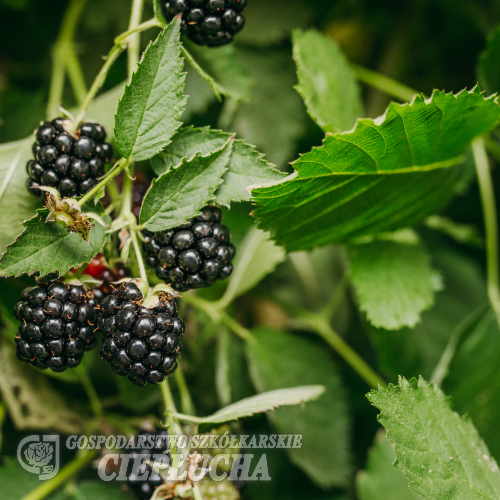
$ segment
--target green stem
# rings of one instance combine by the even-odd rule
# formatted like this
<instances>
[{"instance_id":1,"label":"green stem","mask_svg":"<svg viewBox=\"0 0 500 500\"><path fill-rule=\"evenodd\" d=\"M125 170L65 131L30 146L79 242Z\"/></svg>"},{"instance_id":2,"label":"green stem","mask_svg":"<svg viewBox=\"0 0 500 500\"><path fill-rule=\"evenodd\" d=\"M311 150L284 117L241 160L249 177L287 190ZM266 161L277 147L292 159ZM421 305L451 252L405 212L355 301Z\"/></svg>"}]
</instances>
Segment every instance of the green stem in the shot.
<instances>
[{"instance_id":1,"label":"green stem","mask_svg":"<svg viewBox=\"0 0 500 500\"><path fill-rule=\"evenodd\" d=\"M183 413L188 414L195 414L195 410L193 402L185 379L184 374L180 366L178 366L174 376L178 387L181 399L181 406Z\"/></svg>"},{"instance_id":2,"label":"green stem","mask_svg":"<svg viewBox=\"0 0 500 500\"><path fill-rule=\"evenodd\" d=\"M69 55L74 54L73 47L73 40L77 24L84 10L87 0L72 0L69 5L64 15L57 41L52 51L53 69L49 94L49 99L47 107L47 115L49 119L58 114L58 107L61 101L64 87L65 66Z\"/></svg>"},{"instance_id":3,"label":"green stem","mask_svg":"<svg viewBox=\"0 0 500 500\"><path fill-rule=\"evenodd\" d=\"M472 149L475 162L482 205L485 228L486 246L487 274L487 287L489 300L500 325L500 299L499 276L498 245L498 222L493 184L487 155L483 139L478 137L472 143Z\"/></svg>"},{"instance_id":4,"label":"green stem","mask_svg":"<svg viewBox=\"0 0 500 500\"><path fill-rule=\"evenodd\" d=\"M82 206L89 200L100 190L104 187L115 177L131 163L123 157L122 159L118 161L114 168L95 186L82 197L78 202L79 205Z\"/></svg>"},{"instance_id":5,"label":"green stem","mask_svg":"<svg viewBox=\"0 0 500 500\"><path fill-rule=\"evenodd\" d=\"M500 164L500 145L492 138L488 136L485 136L484 139L485 145L490 154L494 157L498 164L499 162Z\"/></svg>"},{"instance_id":6,"label":"green stem","mask_svg":"<svg viewBox=\"0 0 500 500\"><path fill-rule=\"evenodd\" d=\"M147 283L148 281L147 274L144 263L140 247L138 243L137 235L135 231L131 229L130 235L136 256L136 258L139 268L141 279Z\"/></svg>"},{"instance_id":7,"label":"green stem","mask_svg":"<svg viewBox=\"0 0 500 500\"><path fill-rule=\"evenodd\" d=\"M176 406L168 383L168 379L165 379L160 385L162 392L166 412L178 413L177 412Z\"/></svg>"},{"instance_id":8,"label":"green stem","mask_svg":"<svg viewBox=\"0 0 500 500\"><path fill-rule=\"evenodd\" d=\"M80 380L86 392L94 414L97 419L102 419L103 415L103 410L102 405L96 391L92 384L90 377L87 370L81 365L78 368Z\"/></svg>"},{"instance_id":9,"label":"green stem","mask_svg":"<svg viewBox=\"0 0 500 500\"><path fill-rule=\"evenodd\" d=\"M355 64L351 64L351 66L357 79L373 87L378 89L395 98L404 102L408 102L412 100L415 95L421 93L388 77L376 72Z\"/></svg>"},{"instance_id":10,"label":"green stem","mask_svg":"<svg viewBox=\"0 0 500 500\"><path fill-rule=\"evenodd\" d=\"M199 488L199 484L195 482L193 485L194 500L203 500L203 497Z\"/></svg>"},{"instance_id":11,"label":"green stem","mask_svg":"<svg viewBox=\"0 0 500 500\"><path fill-rule=\"evenodd\" d=\"M101 87L104 83L110 68L126 47L122 44L113 46L113 47L105 58L105 62L95 79L81 106L79 113L75 120L77 126L82 120L88 107Z\"/></svg>"},{"instance_id":12,"label":"green stem","mask_svg":"<svg viewBox=\"0 0 500 500\"><path fill-rule=\"evenodd\" d=\"M140 34L137 30L140 25L142 15L144 0L132 0L132 8L128 31L131 35L127 35L128 55L128 71L129 79L131 78L137 67L139 61L140 47Z\"/></svg>"},{"instance_id":13,"label":"green stem","mask_svg":"<svg viewBox=\"0 0 500 500\"><path fill-rule=\"evenodd\" d=\"M303 284L305 293L308 299L309 305L315 310L323 301L320 289L319 288L315 270L312 265L307 252L293 252L289 254L289 258L293 265L295 270Z\"/></svg>"},{"instance_id":14,"label":"green stem","mask_svg":"<svg viewBox=\"0 0 500 500\"><path fill-rule=\"evenodd\" d=\"M1 450L3 442L3 434L2 430L3 424L5 420L6 414L6 408L4 404L2 403L0 403L0 453L1 451Z\"/></svg>"},{"instance_id":15,"label":"green stem","mask_svg":"<svg viewBox=\"0 0 500 500\"><path fill-rule=\"evenodd\" d=\"M303 321L314 331L322 337L363 379L371 387L376 389L379 386L386 387L386 383L331 327L328 321L318 315L304 311L300 316Z\"/></svg>"},{"instance_id":16,"label":"green stem","mask_svg":"<svg viewBox=\"0 0 500 500\"><path fill-rule=\"evenodd\" d=\"M115 44L122 44L130 35L147 30L154 27L162 28L166 27L162 23L155 18L153 18L140 24L124 32L115 38L114 41Z\"/></svg>"},{"instance_id":17,"label":"green stem","mask_svg":"<svg viewBox=\"0 0 500 500\"><path fill-rule=\"evenodd\" d=\"M78 104L81 105L85 99L87 92L88 92L83 73L82 69L75 52L72 44L68 49L68 53L66 59L66 71L69 79L72 86L74 95L77 100Z\"/></svg>"},{"instance_id":18,"label":"green stem","mask_svg":"<svg viewBox=\"0 0 500 500\"><path fill-rule=\"evenodd\" d=\"M336 288L329 301L321 312L324 319L329 321L333 319L344 298L349 282L348 274L344 274L341 280L338 284Z\"/></svg>"},{"instance_id":19,"label":"green stem","mask_svg":"<svg viewBox=\"0 0 500 500\"><path fill-rule=\"evenodd\" d=\"M57 475L43 483L21 499L22 500L41 500L45 498L76 473L83 468L98 455L99 451L97 450L91 450L77 457L70 462L57 473Z\"/></svg>"}]
</instances>

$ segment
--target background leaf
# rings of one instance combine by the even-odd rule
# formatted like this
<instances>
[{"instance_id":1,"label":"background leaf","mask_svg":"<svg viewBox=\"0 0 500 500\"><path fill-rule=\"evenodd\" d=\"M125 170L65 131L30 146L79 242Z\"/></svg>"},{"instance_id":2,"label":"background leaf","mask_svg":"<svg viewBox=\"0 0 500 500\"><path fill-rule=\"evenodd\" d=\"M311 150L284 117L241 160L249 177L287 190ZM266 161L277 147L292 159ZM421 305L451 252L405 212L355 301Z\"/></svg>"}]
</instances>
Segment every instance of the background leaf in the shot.
<instances>
[{"instance_id":1,"label":"background leaf","mask_svg":"<svg viewBox=\"0 0 500 500\"><path fill-rule=\"evenodd\" d=\"M0 483L2 486L2 498L5 500L20 500L38 486L41 485L37 475L28 472L21 467L17 458L11 457L4 457L3 464L0 468Z\"/></svg>"},{"instance_id":2,"label":"background leaf","mask_svg":"<svg viewBox=\"0 0 500 500\"><path fill-rule=\"evenodd\" d=\"M209 156L203 157L198 153L190 162L187 158L176 168L169 171L153 181L144 199L140 214L140 223L147 229L151 231L159 231L180 225L195 216L201 208L205 206L214 197L214 191L221 182L232 150L232 140L229 140L224 148L217 151Z\"/></svg>"},{"instance_id":3,"label":"background leaf","mask_svg":"<svg viewBox=\"0 0 500 500\"><path fill-rule=\"evenodd\" d=\"M240 246L233 263L234 269L227 289L221 301L222 304L228 304L238 297L250 290L266 276L274 271L277 265L286 259L286 254L282 248L278 246L269 238L269 234L260 230L251 229Z\"/></svg>"},{"instance_id":4,"label":"background leaf","mask_svg":"<svg viewBox=\"0 0 500 500\"><path fill-rule=\"evenodd\" d=\"M70 489L70 493L63 491L50 498L50 500L124 500L132 500L134 497L130 491L124 491L120 488L120 484L115 481L109 483L105 483L101 481L84 480L78 483L75 487Z\"/></svg>"},{"instance_id":5,"label":"background leaf","mask_svg":"<svg viewBox=\"0 0 500 500\"><path fill-rule=\"evenodd\" d=\"M365 312L369 321L375 326L389 330L397 330L403 327L414 327L419 321L421 312L431 307L434 303L434 292L442 286L438 273L431 268L429 255L421 244L403 244L390 241L376 241L371 243L348 246L349 272L352 282L355 287L361 310Z\"/></svg>"},{"instance_id":6,"label":"background leaf","mask_svg":"<svg viewBox=\"0 0 500 500\"><path fill-rule=\"evenodd\" d=\"M409 489L409 481L402 473L393 466L396 456L394 448L387 439L385 433L379 432L376 437L373 445L369 452L366 470L358 472L356 479L357 492L360 500L417 500L423 498Z\"/></svg>"},{"instance_id":7,"label":"background leaf","mask_svg":"<svg viewBox=\"0 0 500 500\"><path fill-rule=\"evenodd\" d=\"M196 45L188 40L184 40L183 43L189 52L186 56L191 55L193 59L188 61L191 65L210 86L218 98L223 95L237 101L247 99L251 86L251 80L247 71L240 61L237 55L234 44L230 44L219 47L204 47Z\"/></svg>"},{"instance_id":8,"label":"background leaf","mask_svg":"<svg viewBox=\"0 0 500 500\"><path fill-rule=\"evenodd\" d=\"M177 18L158 36L156 41L150 45L144 54L143 58L132 78L130 85L126 86L123 96L119 103L115 123L116 146L124 158L135 161L147 160L159 152L170 142L170 138L181 124L179 120L186 99L183 95L184 81L184 75L182 71L183 60L180 56L180 43L179 36L180 22Z\"/></svg>"},{"instance_id":9,"label":"background leaf","mask_svg":"<svg viewBox=\"0 0 500 500\"><path fill-rule=\"evenodd\" d=\"M373 391L367 397L381 412L379 419L388 432L387 437L395 446L397 458L395 464L410 480L410 487L426 499L432 500L439 498L444 500L462 498L470 500L489 498L495 499L500 498L500 476L496 462L490 455L486 446L470 421L462 418L450 409L448 401L442 391L422 379L418 381L401 378L399 385Z\"/></svg>"},{"instance_id":10,"label":"background leaf","mask_svg":"<svg viewBox=\"0 0 500 500\"><path fill-rule=\"evenodd\" d=\"M293 56L296 64L299 83L296 88L303 98L311 118L326 132L339 132L349 130L354 126L356 119L364 115L358 85L353 73L346 59L334 41L316 31L311 30L306 32L296 31L293 36Z\"/></svg>"},{"instance_id":11,"label":"background leaf","mask_svg":"<svg viewBox=\"0 0 500 500\"><path fill-rule=\"evenodd\" d=\"M303 384L323 384L326 388L326 392L319 400L309 403L304 409L297 407L279 409L267 416L280 434L302 434L302 448L287 450L292 461L309 475L314 482L324 487L347 485L350 473L349 434L348 413L344 391L330 352L310 338L301 337L271 329L261 328L252 331L256 341L247 342L247 352L252 380L259 392L294 386L298 383Z\"/></svg>"},{"instance_id":12,"label":"background leaf","mask_svg":"<svg viewBox=\"0 0 500 500\"><path fill-rule=\"evenodd\" d=\"M491 99L485 99L477 87L470 92L464 91L457 95L435 91L430 101L418 96L411 104L391 104L384 116L376 120L359 119L355 130L351 133L328 135L323 145L300 157L293 165L297 170L296 176L277 186L253 190L257 203L254 214L262 228L270 231L277 242L290 250L311 249L316 246L347 241L352 238L396 229L415 224L447 203L453 195L454 187L461 177L461 169L451 167L460 163L471 140L495 127L500 115L500 107Z\"/></svg>"},{"instance_id":13,"label":"background leaf","mask_svg":"<svg viewBox=\"0 0 500 500\"><path fill-rule=\"evenodd\" d=\"M477 71L480 84L487 92L489 94L500 92L500 68L498 63L500 56L500 26L498 26L489 37L487 43L486 47L480 55Z\"/></svg>"},{"instance_id":14,"label":"background leaf","mask_svg":"<svg viewBox=\"0 0 500 500\"><path fill-rule=\"evenodd\" d=\"M79 234L67 230L57 222L45 222L48 211L44 209L37 215L24 223L26 229L13 244L9 245L6 252L0 261L2 276L17 276L24 273L32 274L39 271L42 276L53 271L58 271L62 275L72 268L88 262L101 251L104 245L109 239L109 235L105 232L107 228L96 222L89 234L89 240L85 241ZM103 215L104 222L108 224L112 221L109 216ZM95 211L102 214L102 206L98 206ZM85 211L88 204L83 207Z\"/></svg>"}]
</instances>

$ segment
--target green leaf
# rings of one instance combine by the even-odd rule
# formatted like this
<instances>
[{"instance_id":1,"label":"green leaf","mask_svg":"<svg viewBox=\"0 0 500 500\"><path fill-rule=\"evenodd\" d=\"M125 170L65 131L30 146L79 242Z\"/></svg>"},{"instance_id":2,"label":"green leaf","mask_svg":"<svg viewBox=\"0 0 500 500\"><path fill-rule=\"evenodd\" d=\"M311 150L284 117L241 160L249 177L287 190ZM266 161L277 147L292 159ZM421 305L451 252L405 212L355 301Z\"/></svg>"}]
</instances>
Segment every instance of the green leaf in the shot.
<instances>
[{"instance_id":1,"label":"green leaf","mask_svg":"<svg viewBox=\"0 0 500 500\"><path fill-rule=\"evenodd\" d=\"M220 184L231 154L233 140L229 138L225 147L204 158L198 152L192 160L186 159L176 168L171 169L153 182L144 199L140 214L140 222L143 227L151 231L160 231L180 225L198 214L200 209L213 199L216 188Z\"/></svg>"},{"instance_id":2,"label":"green leaf","mask_svg":"<svg viewBox=\"0 0 500 500\"><path fill-rule=\"evenodd\" d=\"M169 23L166 20L161 7L162 0L154 0L154 14L156 18L157 19L166 26Z\"/></svg>"},{"instance_id":3,"label":"green leaf","mask_svg":"<svg viewBox=\"0 0 500 500\"><path fill-rule=\"evenodd\" d=\"M88 242L84 240L79 234L69 231L57 222L44 222L49 210L41 209L35 217L24 222L25 230L14 243L8 246L6 252L0 261L0 276L17 276L24 273L31 274L39 271L43 275L57 270L62 276L70 269L89 262L96 255L101 251L104 245L109 239L109 235L105 232L107 228L98 223L91 229ZM109 216L102 216L108 225L111 221ZM102 205L98 210L102 215ZM83 207L88 209L88 204Z\"/></svg>"},{"instance_id":4,"label":"green leaf","mask_svg":"<svg viewBox=\"0 0 500 500\"><path fill-rule=\"evenodd\" d=\"M302 447L298 449L287 449L293 463L306 472L314 482L324 487L345 486L350 482L350 459L349 450L350 434L346 398L340 378L330 352L320 343L309 337L298 336L270 329L261 328L252 331L255 339L246 343L251 376L257 390L261 392L294 386L298 384L320 384L326 387L326 393L317 401L307 404L305 408L295 407L279 409L267 416L279 434L302 434Z\"/></svg>"},{"instance_id":5,"label":"green leaf","mask_svg":"<svg viewBox=\"0 0 500 500\"><path fill-rule=\"evenodd\" d=\"M250 199L251 195L247 188L257 184L276 182L284 175L275 169L273 165L265 161L264 157L251 146L240 140L235 140L233 146L231 157L227 165L227 170L223 177L223 182L216 192L215 201L219 204L227 206L234 201L238 202ZM167 172L171 165L176 166L186 157L191 162L196 153L207 156L222 148L231 136L231 134L217 130L213 130L207 127L201 128L186 127L181 129L173 138L171 144L151 160L152 168L158 176Z\"/></svg>"},{"instance_id":6,"label":"green leaf","mask_svg":"<svg viewBox=\"0 0 500 500\"><path fill-rule=\"evenodd\" d=\"M30 366L20 363L16 356L15 348L3 338L0 342L0 389L2 400L8 408L9 414L17 429L22 430L32 429L57 431L66 434L73 434L81 432L83 427L83 422L80 415L69 408L63 396L52 388L43 374Z\"/></svg>"},{"instance_id":7,"label":"green leaf","mask_svg":"<svg viewBox=\"0 0 500 500\"><path fill-rule=\"evenodd\" d=\"M480 85L490 94L496 93L500 92L500 68L498 62L500 58L500 26L498 26L488 38L486 47L479 57L477 72Z\"/></svg>"},{"instance_id":8,"label":"green leaf","mask_svg":"<svg viewBox=\"0 0 500 500\"><path fill-rule=\"evenodd\" d=\"M498 437L498 423L500 416L500 390L498 383L500 372L500 332L495 315L492 311L488 311L468 334L464 334L457 348L449 367L448 374L443 383L443 388L452 398L454 408L461 413L469 415L488 445L492 453L496 458L500 458L500 443Z\"/></svg>"},{"instance_id":9,"label":"green leaf","mask_svg":"<svg viewBox=\"0 0 500 500\"><path fill-rule=\"evenodd\" d=\"M198 423L221 423L236 420L256 414L274 410L279 407L298 405L305 402L315 400L325 392L325 388L320 385L311 385L275 390L247 398L225 407L208 417L196 417L178 414L180 419Z\"/></svg>"},{"instance_id":10,"label":"green leaf","mask_svg":"<svg viewBox=\"0 0 500 500\"><path fill-rule=\"evenodd\" d=\"M198 46L184 39L183 53L189 63L192 67L208 84L212 89L219 101L222 94L236 101L247 100L251 86L251 80L247 71L240 61L236 53L234 44L230 44L219 47L206 47Z\"/></svg>"},{"instance_id":11,"label":"green leaf","mask_svg":"<svg viewBox=\"0 0 500 500\"><path fill-rule=\"evenodd\" d=\"M181 124L179 120L186 99L183 95L184 74L182 70L183 61L180 55L180 20L176 18L158 37L156 41L149 45L137 70L132 77L130 85L126 86L123 96L119 103L115 123L115 131L116 145L122 156L132 161L147 160L159 152L169 143L172 136Z\"/></svg>"},{"instance_id":12,"label":"green leaf","mask_svg":"<svg viewBox=\"0 0 500 500\"><path fill-rule=\"evenodd\" d=\"M233 264L234 268L228 287L224 295L220 301L221 305L228 305L238 297L250 290L269 274L275 270L276 266L286 259L286 254L282 247L277 246L269 237L269 233L256 229L250 230L242 244L240 246Z\"/></svg>"},{"instance_id":13,"label":"green leaf","mask_svg":"<svg viewBox=\"0 0 500 500\"><path fill-rule=\"evenodd\" d=\"M500 476L498 466L470 420L462 418L450 409L449 401L440 389L422 379L408 381L401 377L398 387L391 385L386 389L371 392L367 397L381 412L379 420L387 430L387 437L395 446L397 458L394 465L410 479L410 487L426 499L433 500L438 499L449 500L462 499L472 500L500 498Z\"/></svg>"},{"instance_id":14,"label":"green leaf","mask_svg":"<svg viewBox=\"0 0 500 500\"><path fill-rule=\"evenodd\" d=\"M0 468L0 481L2 492L2 500L19 500L30 493L34 489L40 485L40 480L38 479L38 475L31 473L22 468L17 458L11 457L3 457L3 464Z\"/></svg>"},{"instance_id":15,"label":"green leaf","mask_svg":"<svg viewBox=\"0 0 500 500\"><path fill-rule=\"evenodd\" d=\"M295 87L303 98L311 118L326 132L339 132L349 130L354 126L356 119L363 115L363 111L359 88L353 72L344 56L335 42L317 31L311 30L306 32L296 31L293 35L293 56L297 66L297 75L300 83Z\"/></svg>"},{"instance_id":16,"label":"green leaf","mask_svg":"<svg viewBox=\"0 0 500 500\"><path fill-rule=\"evenodd\" d=\"M439 274L431 268L429 255L424 247L420 244L403 244L390 241L376 241L372 243L348 246L349 271L351 279L356 289L360 307L367 315L368 320L375 326L389 330L398 330L404 327L413 327L419 322L421 312L431 307L434 303L434 292L440 289L441 282Z\"/></svg>"},{"instance_id":17,"label":"green leaf","mask_svg":"<svg viewBox=\"0 0 500 500\"><path fill-rule=\"evenodd\" d=\"M304 135L309 120L302 100L293 87L296 83L296 75L290 51L286 49L272 49L261 51L246 48L241 50L243 62L249 71L255 84L252 89L249 102L240 104L231 119L222 127L228 130L234 130L249 143L256 145L257 149L267 155L268 159L280 168L284 167L296 155L297 141Z\"/></svg>"},{"instance_id":18,"label":"green leaf","mask_svg":"<svg viewBox=\"0 0 500 500\"><path fill-rule=\"evenodd\" d=\"M369 452L368 458L367 469L359 472L356 478L356 483L359 500L417 500L422 498L409 489L409 482L402 473L393 466L396 456L394 448L387 439L385 433L379 432L376 437L374 444Z\"/></svg>"},{"instance_id":19,"label":"green leaf","mask_svg":"<svg viewBox=\"0 0 500 500\"><path fill-rule=\"evenodd\" d=\"M433 244L429 241L425 243L429 248L433 261L433 265L443 277L445 289L436 294L434 307L422 314L421 322L413 329L398 331L376 330L370 327L370 333L377 350L381 368L390 380L397 381L399 374L409 378L421 375L429 380L453 333L488 302L483 268L471 258L454 247Z\"/></svg>"},{"instance_id":20,"label":"green leaf","mask_svg":"<svg viewBox=\"0 0 500 500\"><path fill-rule=\"evenodd\" d=\"M444 206L454 194L454 187L461 180L462 169L455 166L461 163L465 152L472 139L495 127L500 116L500 108L493 99L485 99L477 86L473 91L463 91L456 95L435 91L430 100L418 95L411 104L391 104L384 116L375 120L361 119L352 133L327 135L323 145L300 157L294 164L297 171L280 185L253 190L257 203L254 214L262 228L270 231L277 242L291 250L311 249L317 246L343 242L361 236L390 231L415 224Z\"/></svg>"}]
</instances>

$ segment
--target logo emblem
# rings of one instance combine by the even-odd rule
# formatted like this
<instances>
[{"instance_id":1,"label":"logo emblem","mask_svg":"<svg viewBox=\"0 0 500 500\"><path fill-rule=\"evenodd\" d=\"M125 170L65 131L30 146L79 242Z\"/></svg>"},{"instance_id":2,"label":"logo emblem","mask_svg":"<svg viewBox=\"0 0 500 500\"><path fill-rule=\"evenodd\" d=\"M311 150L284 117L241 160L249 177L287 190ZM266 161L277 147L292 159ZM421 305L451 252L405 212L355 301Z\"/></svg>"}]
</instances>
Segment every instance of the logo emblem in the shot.
<instances>
[{"instance_id":1,"label":"logo emblem","mask_svg":"<svg viewBox=\"0 0 500 500\"><path fill-rule=\"evenodd\" d=\"M38 475L40 480L48 480L55 476L59 470L59 435L32 435L25 438L19 443L17 451L17 457L20 464L26 471Z\"/></svg>"}]
</instances>

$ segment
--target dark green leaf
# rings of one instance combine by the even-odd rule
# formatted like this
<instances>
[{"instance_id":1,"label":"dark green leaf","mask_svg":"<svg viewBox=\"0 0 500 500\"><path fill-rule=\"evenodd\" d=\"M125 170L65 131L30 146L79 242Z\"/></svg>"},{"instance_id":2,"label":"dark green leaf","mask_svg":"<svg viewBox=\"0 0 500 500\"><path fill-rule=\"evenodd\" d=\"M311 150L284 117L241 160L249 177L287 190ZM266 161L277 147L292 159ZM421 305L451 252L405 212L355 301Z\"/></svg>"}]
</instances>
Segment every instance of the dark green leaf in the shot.
<instances>
[{"instance_id":1,"label":"dark green leaf","mask_svg":"<svg viewBox=\"0 0 500 500\"><path fill-rule=\"evenodd\" d=\"M426 499L455 500L461 498L469 500L490 499L500 499L500 476L498 466L470 420L462 418L450 409L449 401L438 387L426 383L422 378L418 381L401 378L398 386L391 385L386 389L371 392L367 397L381 412L379 419L387 430L387 437L395 446L397 458L394 465L410 479L410 487Z\"/></svg>"},{"instance_id":2,"label":"dark green leaf","mask_svg":"<svg viewBox=\"0 0 500 500\"><path fill-rule=\"evenodd\" d=\"M359 500L417 500L422 497L409 489L409 482L402 473L393 466L396 456L394 448L387 439L384 432L378 432L373 446L369 452L367 466L366 470L359 472L356 479L357 489Z\"/></svg>"},{"instance_id":3,"label":"dark green leaf","mask_svg":"<svg viewBox=\"0 0 500 500\"><path fill-rule=\"evenodd\" d=\"M192 160L186 159L176 168L171 169L153 182L144 199L140 214L140 224L151 231L160 231L182 224L196 215L203 206L213 199L216 188L220 184L232 151L232 139L230 139L223 148L206 157L196 154Z\"/></svg>"},{"instance_id":4,"label":"dark green leaf","mask_svg":"<svg viewBox=\"0 0 500 500\"><path fill-rule=\"evenodd\" d=\"M341 486L348 484L350 473L348 411L346 407L346 399L340 378L330 353L324 346L310 339L274 330L261 328L252 332L255 338L247 343L247 351L252 379L258 391L263 392L279 388L292 387L298 384L320 384L326 386L326 392L319 400L307 404L305 408L295 407L279 409L268 416L279 433L302 435L302 449L288 449L291 460L308 474L314 482L324 487Z\"/></svg>"},{"instance_id":5,"label":"dark green leaf","mask_svg":"<svg viewBox=\"0 0 500 500\"><path fill-rule=\"evenodd\" d=\"M441 283L439 275L431 268L429 255L422 245L414 242L405 244L392 241L377 241L359 245L352 245L348 246L349 272L356 290L361 310L365 312L369 321L375 326L389 330L398 330L404 327L413 327L419 322L421 312L431 307L434 303L434 292L440 288Z\"/></svg>"},{"instance_id":6,"label":"dark green leaf","mask_svg":"<svg viewBox=\"0 0 500 500\"><path fill-rule=\"evenodd\" d=\"M180 55L180 21L176 18L158 37L156 41L149 45L137 70L133 75L131 83L126 88L123 96L119 103L115 123L115 132L116 144L119 151L125 158L135 161L147 160L159 152L169 143L172 136L181 124L179 120L186 99L183 95L184 74L182 70L183 61Z\"/></svg>"},{"instance_id":7,"label":"dark green leaf","mask_svg":"<svg viewBox=\"0 0 500 500\"><path fill-rule=\"evenodd\" d=\"M411 104L391 104L385 115L376 120L360 119L355 130L350 133L327 135L323 145L300 157L294 164L297 172L281 185L253 190L257 205L254 214L263 229L270 230L277 242L290 250L311 249L317 246L347 241L355 237L390 231L417 223L446 204L453 195L453 188L461 177L461 168L453 167L461 163L467 147L472 139L494 128L500 116L500 107L491 99L485 99L477 87L470 92L464 91L457 95L436 91L428 101L419 95Z\"/></svg>"},{"instance_id":8,"label":"dark green leaf","mask_svg":"<svg viewBox=\"0 0 500 500\"><path fill-rule=\"evenodd\" d=\"M84 240L78 233L70 232L57 222L45 222L48 210L39 210L39 214L24 223L26 229L13 244L9 245L6 252L0 262L2 276L17 276L24 273L32 274L38 271L43 275L56 270L63 276L69 269L88 262L101 251L104 245L109 239L109 234L104 233L107 228L98 223L91 229L88 242ZM106 223L110 223L110 216L103 216ZM91 207L96 212L102 212L102 208Z\"/></svg>"},{"instance_id":9,"label":"dark green leaf","mask_svg":"<svg viewBox=\"0 0 500 500\"><path fill-rule=\"evenodd\" d=\"M335 42L319 32L311 30L306 32L296 31L293 36L293 54L297 67L297 75L300 83L296 87L305 102L310 116L325 132L339 132L349 130L354 126L356 119L363 115L362 105L358 85L353 73L347 61Z\"/></svg>"},{"instance_id":10,"label":"dark green leaf","mask_svg":"<svg viewBox=\"0 0 500 500\"><path fill-rule=\"evenodd\" d=\"M500 58L500 26L498 26L489 37L485 50L480 54L478 68L477 67L478 78L481 86L490 94L496 93L500 92L500 66L498 62Z\"/></svg>"},{"instance_id":11,"label":"dark green leaf","mask_svg":"<svg viewBox=\"0 0 500 500\"><path fill-rule=\"evenodd\" d=\"M237 101L247 99L251 85L251 81L247 71L240 61L237 55L234 44L230 44L215 48L213 47L202 47L185 40L184 44L188 52L184 52L185 57L193 68L209 85L219 99L222 94Z\"/></svg>"}]
</instances>

